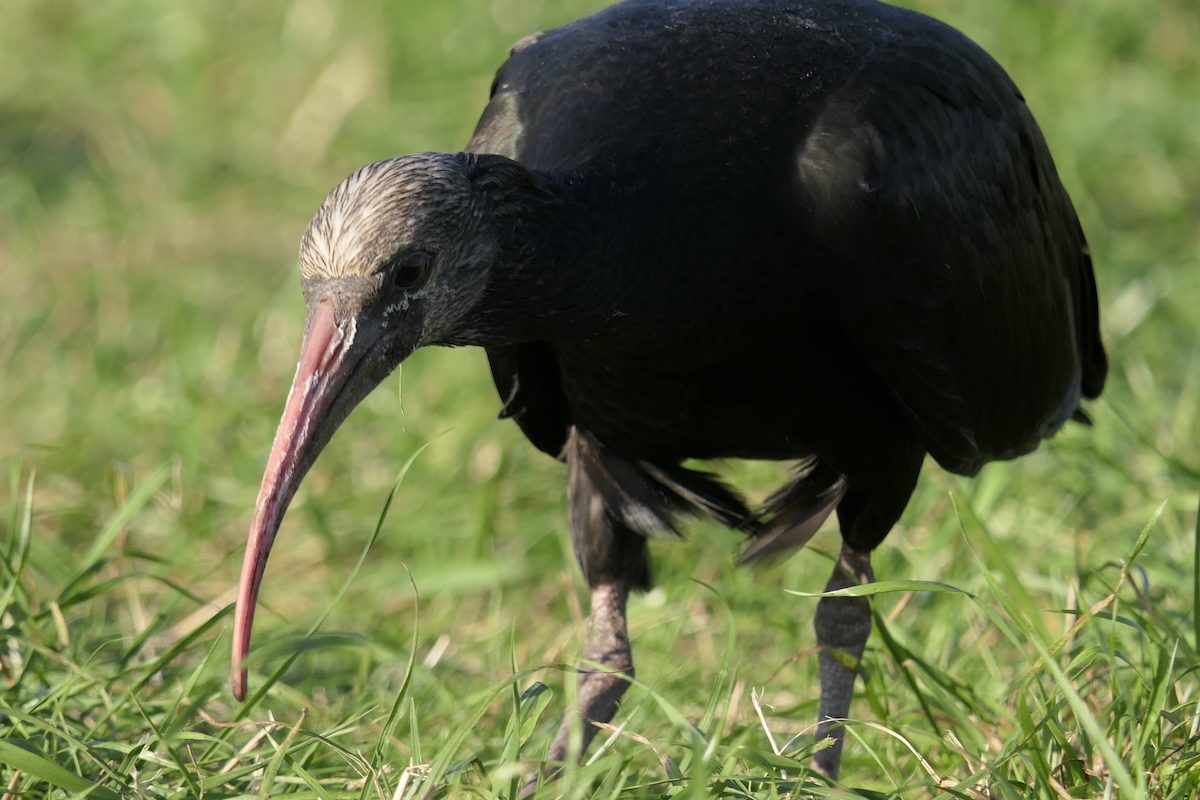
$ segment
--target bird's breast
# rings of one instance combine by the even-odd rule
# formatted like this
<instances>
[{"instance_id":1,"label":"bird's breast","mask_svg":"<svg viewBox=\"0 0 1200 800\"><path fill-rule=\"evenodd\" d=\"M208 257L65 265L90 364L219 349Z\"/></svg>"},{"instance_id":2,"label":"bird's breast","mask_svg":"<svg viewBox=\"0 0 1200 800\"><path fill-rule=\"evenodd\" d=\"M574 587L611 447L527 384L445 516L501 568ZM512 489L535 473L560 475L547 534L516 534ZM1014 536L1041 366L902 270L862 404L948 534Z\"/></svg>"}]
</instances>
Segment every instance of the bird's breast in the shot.
<instances>
[{"instance_id":1,"label":"bird's breast","mask_svg":"<svg viewBox=\"0 0 1200 800\"><path fill-rule=\"evenodd\" d=\"M709 336L695 335L691 341L647 342L639 349L584 342L554 345L571 421L627 455L662 461L701 458L797 459L826 450L865 409L892 406L881 385L833 328L799 314L789 327L765 327L748 337L735 332L723 336L717 323Z\"/></svg>"}]
</instances>

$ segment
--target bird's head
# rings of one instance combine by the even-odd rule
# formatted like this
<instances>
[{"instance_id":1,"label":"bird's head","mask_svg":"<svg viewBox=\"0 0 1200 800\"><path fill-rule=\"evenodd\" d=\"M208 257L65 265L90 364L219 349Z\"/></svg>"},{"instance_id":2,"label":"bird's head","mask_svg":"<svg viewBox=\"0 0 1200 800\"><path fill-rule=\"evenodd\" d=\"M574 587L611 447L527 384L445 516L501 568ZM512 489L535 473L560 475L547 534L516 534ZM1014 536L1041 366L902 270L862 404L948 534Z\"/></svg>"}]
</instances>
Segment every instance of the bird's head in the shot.
<instances>
[{"instance_id":1,"label":"bird's head","mask_svg":"<svg viewBox=\"0 0 1200 800\"><path fill-rule=\"evenodd\" d=\"M270 549L288 505L304 475L342 421L358 403L412 352L423 345L481 343L474 323L500 248L491 221L513 190L526 191L534 180L520 165L498 156L428 153L375 162L350 175L328 195L305 230L300 247L301 286L307 305L307 319L299 362L265 470L248 539L237 601L233 650L233 688L240 700L246 687L245 666L256 599Z\"/></svg>"}]
</instances>

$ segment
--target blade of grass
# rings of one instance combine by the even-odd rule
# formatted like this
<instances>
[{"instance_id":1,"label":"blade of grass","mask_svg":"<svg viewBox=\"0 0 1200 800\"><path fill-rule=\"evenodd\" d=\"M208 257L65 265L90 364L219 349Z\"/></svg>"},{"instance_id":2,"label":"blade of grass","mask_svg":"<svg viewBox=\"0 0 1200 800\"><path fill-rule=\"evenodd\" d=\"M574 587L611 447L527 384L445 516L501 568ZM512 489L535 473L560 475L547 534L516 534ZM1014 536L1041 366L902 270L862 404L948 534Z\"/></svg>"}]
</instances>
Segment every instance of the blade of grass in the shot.
<instances>
[{"instance_id":1,"label":"blade of grass","mask_svg":"<svg viewBox=\"0 0 1200 800\"><path fill-rule=\"evenodd\" d=\"M1080 725L1086 732L1092 745L1098 749L1105 764L1119 786L1123 797L1139 797L1144 794L1145 787L1143 782L1135 782L1099 724L1047 647L1033 632L1033 625L1022 616L1022 612L1003 586L998 583L994 576L988 575L986 579L993 597L1020 631L1014 630L998 612L985 603L978 604L982 610L1013 644L1019 647L1026 642L1032 644L1041 663L1056 684Z\"/></svg>"},{"instance_id":2,"label":"blade of grass","mask_svg":"<svg viewBox=\"0 0 1200 800\"><path fill-rule=\"evenodd\" d=\"M510 685L512 712L506 725L500 758L500 764L511 764L519 761L522 742L521 733L523 722L522 694L519 682L513 681ZM509 625L509 666L512 674L518 673L519 667L517 656L517 643L515 626ZM510 800L515 800L520 786L520 778L518 774L498 778L505 785L502 796ZM498 783L493 781L493 790L498 790Z\"/></svg>"},{"instance_id":3,"label":"blade of grass","mask_svg":"<svg viewBox=\"0 0 1200 800\"><path fill-rule=\"evenodd\" d=\"M114 514L96 538L82 560L85 569L96 563L110 546L120 532L139 512L171 474L171 464L163 464L156 470L131 493L128 499Z\"/></svg>"},{"instance_id":4,"label":"blade of grass","mask_svg":"<svg viewBox=\"0 0 1200 800\"><path fill-rule=\"evenodd\" d=\"M1107 401L1107 404L1117 417L1138 440L1143 447L1149 451L1153 452L1167 464L1193 481L1200 480L1200 469L1182 461L1174 456L1163 452L1160 448L1155 438L1149 435L1140 427L1134 423L1132 416L1124 411L1121 406L1110 397Z\"/></svg>"},{"instance_id":5,"label":"blade of grass","mask_svg":"<svg viewBox=\"0 0 1200 800\"><path fill-rule=\"evenodd\" d=\"M3 596L0 600L0 616L7 612L18 588L21 584L20 578L25 568L30 550L33 501L33 490L35 473L31 472L27 482L24 503L14 504L14 527L16 534L11 543L8 556L5 560L7 582Z\"/></svg>"},{"instance_id":6,"label":"blade of grass","mask_svg":"<svg viewBox=\"0 0 1200 800\"><path fill-rule=\"evenodd\" d=\"M60 740L70 745L77 754L81 754L92 761L110 780L119 781L120 776L111 769L107 762L96 755L88 743L72 733L66 728L55 724L46 718L36 716L8 705L4 710L4 716L24 723L34 730L40 731L49 738Z\"/></svg>"},{"instance_id":7,"label":"blade of grass","mask_svg":"<svg viewBox=\"0 0 1200 800\"><path fill-rule=\"evenodd\" d=\"M103 800L119 800L118 795L111 791L88 780L40 754L20 746L12 741L0 740L0 761L8 765L15 770L19 770L42 781L78 794Z\"/></svg>"},{"instance_id":8,"label":"blade of grass","mask_svg":"<svg viewBox=\"0 0 1200 800\"><path fill-rule=\"evenodd\" d=\"M1084 701L1076 691L1070 680L1058 665L1043 644L1034 637L1031 642L1037 651L1039 657L1071 707L1077 721L1087 732L1100 752L1109 771L1118 784L1118 789L1123 797L1144 797L1146 787L1139 772L1139 780L1135 781L1126 768L1119 755L1108 740L1107 736Z\"/></svg>"},{"instance_id":9,"label":"blade of grass","mask_svg":"<svg viewBox=\"0 0 1200 800\"><path fill-rule=\"evenodd\" d=\"M409 701L408 717L409 719L409 747L411 748L413 764L420 765L424 762L421 745L420 729L416 704L416 700L410 694Z\"/></svg>"},{"instance_id":10,"label":"blade of grass","mask_svg":"<svg viewBox=\"0 0 1200 800\"><path fill-rule=\"evenodd\" d=\"M942 731L930 706L925 693L921 689L913 672L909 666L909 658L911 654L893 638L883 617L875 608L871 609L875 624L894 663L901 673L913 694L917 699L922 711L922 716L926 719L935 738L940 739L942 735Z\"/></svg>"},{"instance_id":11,"label":"blade of grass","mask_svg":"<svg viewBox=\"0 0 1200 800\"><path fill-rule=\"evenodd\" d=\"M694 579L692 581L707 590L720 604L726 621L726 639L717 673L713 681L704 710L697 726L704 731L709 731L710 738L705 753L705 758L711 758L713 751L722 734L720 720L717 725L713 724L716 719L720 699L727 696L727 689L732 687L733 656L736 651L737 628L733 612L726 598L714 587L702 581Z\"/></svg>"},{"instance_id":12,"label":"blade of grass","mask_svg":"<svg viewBox=\"0 0 1200 800\"><path fill-rule=\"evenodd\" d=\"M1199 497L1195 522L1193 546L1193 595L1192 612L1194 643L1194 650L1200 653L1200 499Z\"/></svg>"},{"instance_id":13,"label":"blade of grass","mask_svg":"<svg viewBox=\"0 0 1200 800\"><path fill-rule=\"evenodd\" d=\"M18 454L10 463L9 476L9 493L11 501L8 530L18 530L22 507L19 501L22 471L22 460ZM5 558L11 560L13 554L11 549L16 540L9 540L9 552L5 554Z\"/></svg>"},{"instance_id":14,"label":"blade of grass","mask_svg":"<svg viewBox=\"0 0 1200 800\"><path fill-rule=\"evenodd\" d=\"M955 593L973 597L971 593L954 586L940 582L917 580L890 580L857 585L827 592L810 592L786 589L786 593L801 597L814 598L846 598L869 597L882 594L910 592Z\"/></svg>"},{"instance_id":15,"label":"blade of grass","mask_svg":"<svg viewBox=\"0 0 1200 800\"><path fill-rule=\"evenodd\" d=\"M169 733L173 733L175 728L183 717L179 713L185 702L191 699L197 683L210 662L221 640L221 636L216 636L213 640L205 654L198 662L183 685L173 706L165 716L163 726Z\"/></svg>"},{"instance_id":16,"label":"blade of grass","mask_svg":"<svg viewBox=\"0 0 1200 800\"><path fill-rule=\"evenodd\" d=\"M134 696L150 682L156 674L189 650L194 643L198 640L223 617L232 611L232 603L221 609L186 635L177 641L161 655L149 664L135 666L133 670L146 670L141 678L129 687L116 704L102 715L90 726L89 735L93 734L133 700Z\"/></svg>"},{"instance_id":17,"label":"blade of grass","mask_svg":"<svg viewBox=\"0 0 1200 800\"><path fill-rule=\"evenodd\" d=\"M200 796L200 789L187 763L179 753L168 738L163 735L162 731L135 696L130 695L133 705L154 736L167 752L179 774L195 796Z\"/></svg>"},{"instance_id":18,"label":"blade of grass","mask_svg":"<svg viewBox=\"0 0 1200 800\"><path fill-rule=\"evenodd\" d=\"M1178 651L1178 644L1169 652L1162 646L1156 648L1156 659L1155 670L1149 696L1145 702L1143 716L1144 723L1141 725L1134 750L1139 755L1149 749L1151 740L1160 730L1160 722L1166 715L1166 706L1168 686L1172 676Z\"/></svg>"},{"instance_id":19,"label":"blade of grass","mask_svg":"<svg viewBox=\"0 0 1200 800\"><path fill-rule=\"evenodd\" d=\"M419 643L419 592L408 566L402 564L414 592L413 626L409 657L406 666L404 677L395 697L381 731L370 760L372 768L378 772L382 770L382 761L390 745L390 741L399 722L400 710L405 700L409 695L409 690L414 673ZM369 784L365 781L360 796L360 800L365 800Z\"/></svg>"},{"instance_id":20,"label":"blade of grass","mask_svg":"<svg viewBox=\"0 0 1200 800\"><path fill-rule=\"evenodd\" d=\"M259 800L267 800L270 796L270 791L284 758L292 744L308 713L307 709L301 709L300 715L294 725L289 728L282 742L276 746L276 751L266 765L259 791Z\"/></svg>"},{"instance_id":21,"label":"blade of grass","mask_svg":"<svg viewBox=\"0 0 1200 800\"><path fill-rule=\"evenodd\" d=\"M426 773L421 778L422 784L429 788L435 786L451 772L459 750L469 734L473 731L489 709L494 701L514 683L518 684L526 679L548 668L547 666L537 666L514 673L475 695L478 699L473 708L470 716L461 722L453 734L442 743L440 752L433 758ZM559 664L551 667L565 671L573 671L572 667ZM419 754L414 746L414 758ZM417 733L414 729L414 742Z\"/></svg>"},{"instance_id":22,"label":"blade of grass","mask_svg":"<svg viewBox=\"0 0 1200 800\"><path fill-rule=\"evenodd\" d=\"M951 492L950 497L962 530L973 552L976 541L982 548L987 561L976 557L982 568L986 565L998 569L1004 578L1004 582L1015 602L1020 606L1023 616L1043 642L1052 641L1053 637L1042 618L1040 610L1027 589L1017 576L1008 554L999 544L968 501L956 492Z\"/></svg>"},{"instance_id":23,"label":"blade of grass","mask_svg":"<svg viewBox=\"0 0 1200 800\"><path fill-rule=\"evenodd\" d=\"M290 767L310 788L319 800L333 800L333 796L324 788L316 778L299 763L294 760L290 760Z\"/></svg>"}]
</instances>

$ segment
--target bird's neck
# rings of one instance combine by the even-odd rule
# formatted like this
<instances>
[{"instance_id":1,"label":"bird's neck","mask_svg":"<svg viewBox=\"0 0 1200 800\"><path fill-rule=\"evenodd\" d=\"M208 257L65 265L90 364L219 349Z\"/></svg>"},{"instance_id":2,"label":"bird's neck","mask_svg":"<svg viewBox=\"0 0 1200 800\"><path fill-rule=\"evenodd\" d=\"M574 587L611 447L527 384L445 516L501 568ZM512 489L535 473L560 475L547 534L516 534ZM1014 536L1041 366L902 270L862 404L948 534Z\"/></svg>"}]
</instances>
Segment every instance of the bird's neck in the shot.
<instances>
[{"instance_id":1,"label":"bird's neck","mask_svg":"<svg viewBox=\"0 0 1200 800\"><path fill-rule=\"evenodd\" d=\"M507 344L528 341L576 341L616 335L620 320L639 294L620 254L611 252L615 237L604 236L611 222L595 209L609 205L595 203L595 188L586 186L583 178L538 175L543 192L495 220L501 253L482 305L488 340L479 344Z\"/></svg>"}]
</instances>

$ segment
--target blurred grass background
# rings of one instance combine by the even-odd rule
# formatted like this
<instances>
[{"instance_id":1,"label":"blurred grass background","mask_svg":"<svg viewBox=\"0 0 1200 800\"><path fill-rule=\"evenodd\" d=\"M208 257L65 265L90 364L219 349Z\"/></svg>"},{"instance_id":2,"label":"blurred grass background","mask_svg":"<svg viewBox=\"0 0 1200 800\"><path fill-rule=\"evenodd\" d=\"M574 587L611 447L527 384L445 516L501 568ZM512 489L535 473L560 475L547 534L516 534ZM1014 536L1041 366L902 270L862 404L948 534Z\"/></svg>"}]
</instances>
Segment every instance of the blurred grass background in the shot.
<instances>
[{"instance_id":1,"label":"blurred grass background","mask_svg":"<svg viewBox=\"0 0 1200 800\"><path fill-rule=\"evenodd\" d=\"M447 763L429 784L509 793L513 736L536 759L568 701L570 674L551 669L513 680L523 689L538 679L554 690L519 702L486 690L521 669L574 660L586 601L569 549L562 468L525 444L514 425L493 421L498 405L481 351L419 352L354 414L314 469L285 524L265 583L252 682L261 686L294 650L301 655L246 717L285 723L220 727L239 715L226 690L228 605L263 463L293 370L303 321L294 257L300 231L328 189L359 164L403 152L462 148L485 101L492 73L516 38L601 7L599 0L451 0L439 3L228 0L210 4L9 0L0 25L0 453L10 478L0 484L4 553L1 736L123 796L392 795L409 764ZM924 797L942 782L1012 796L1092 796L1113 789L1113 765L1083 724L1036 648L1004 634L1006 613L1031 625L1031 638L1064 643L1055 656L1139 783L1119 790L1194 797L1197 679L1193 537L1200 467L1200 13L1195 0L925 1L913 4L965 30L1009 69L1041 123L1095 252L1112 376L1091 430L1071 428L1034 455L964 482L929 467L906 516L875 559L879 577L944 580L986 599L927 593L880 597L895 647L875 632L855 713L913 738L938 780L896 738L862 725L847 750L845 786ZM733 769L794 780L797 768L765 763L772 752L749 695L758 686L779 742L806 728L816 708L810 600L783 593L823 586L836 533L779 568L734 570L734 535L699 525L686 542L656 545L659 589L633 603L630 620L642 688L630 692L629 726L651 745L624 738L564 789L569 794L714 792L716 770L680 773L691 739L653 698L677 705L684 720L709 720ZM401 485L380 538L317 639L299 642L348 577L402 463L431 440ZM19 797L49 792L44 765L0 750L3 783ZM779 465L721 465L761 495L781 473ZM1077 612L1112 594L1109 625ZM1136 536L1154 518L1145 548L1131 567ZM1096 632L1064 638L1077 617ZM524 719L526 705L546 704L544 719ZM769 781L753 789L764 797L787 790ZM240 767L219 772L243 748Z\"/></svg>"}]
</instances>

